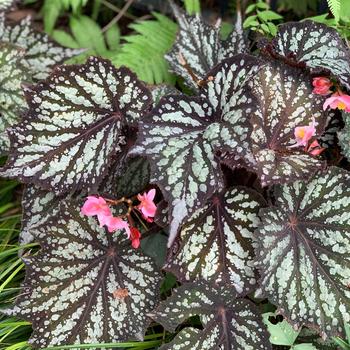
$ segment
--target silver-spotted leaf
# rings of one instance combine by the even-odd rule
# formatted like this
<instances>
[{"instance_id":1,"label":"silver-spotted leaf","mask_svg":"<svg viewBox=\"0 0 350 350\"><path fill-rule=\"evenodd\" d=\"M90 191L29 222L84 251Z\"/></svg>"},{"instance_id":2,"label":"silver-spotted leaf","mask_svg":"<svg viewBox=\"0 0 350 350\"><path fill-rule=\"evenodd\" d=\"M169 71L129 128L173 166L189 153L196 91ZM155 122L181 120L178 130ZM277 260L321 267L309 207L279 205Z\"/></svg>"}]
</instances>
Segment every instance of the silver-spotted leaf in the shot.
<instances>
[{"instance_id":1,"label":"silver-spotted leaf","mask_svg":"<svg viewBox=\"0 0 350 350\"><path fill-rule=\"evenodd\" d=\"M344 128L340 131L339 131L337 135L338 137L342 152L343 155L349 160L350 160L350 115L349 113L345 113L343 114Z\"/></svg>"},{"instance_id":2,"label":"silver-spotted leaf","mask_svg":"<svg viewBox=\"0 0 350 350\"><path fill-rule=\"evenodd\" d=\"M303 325L316 329L322 336L339 334L343 334L343 322L350 322L350 174L342 169L333 167L324 172L320 172L308 182L297 181L291 184L275 187L275 206L261 210L260 215L262 222L256 233L260 239L257 251L257 265L261 274L260 286L257 294L268 297L271 302L278 306L278 310L293 324L299 327Z\"/></svg>"},{"instance_id":3,"label":"silver-spotted leaf","mask_svg":"<svg viewBox=\"0 0 350 350\"><path fill-rule=\"evenodd\" d=\"M57 194L72 192L80 190L93 191L97 189L109 168L113 157L122 151L125 137L121 128L128 123L134 123L148 107L151 102L151 96L146 88L136 77L134 73L123 67L117 70L109 61L92 57L84 65L60 66L47 80L40 83L27 92L27 100L29 107L29 116L11 130L11 150L10 157L4 171L4 175L11 177L17 177L26 183L34 183Z\"/></svg>"},{"instance_id":4,"label":"silver-spotted leaf","mask_svg":"<svg viewBox=\"0 0 350 350\"><path fill-rule=\"evenodd\" d=\"M229 350L248 350L271 349L271 346L268 341L268 334L257 309L254 304L245 299L238 298L233 289L226 286L218 286L204 282L187 283L176 289L175 293L160 305L150 316L156 321L163 325L169 331L174 332L177 326L190 317L196 315L200 317L204 329L201 331L190 329L186 329L179 334L172 343L165 345L164 349L173 350L180 349L203 350L212 350L216 349ZM189 347L185 347L181 341L189 344ZM184 340L189 337L192 339Z\"/></svg>"},{"instance_id":5,"label":"silver-spotted leaf","mask_svg":"<svg viewBox=\"0 0 350 350\"><path fill-rule=\"evenodd\" d=\"M298 69L275 62L270 62L258 72L252 83L253 92L259 97L259 108L257 112L251 119L253 130L251 137L254 160L253 165L248 157L246 160L258 173L261 181L264 186L276 183L285 183L300 179L305 179L311 176L317 169L323 167L323 161L304 152L303 147L290 148L296 143L294 132L297 126L308 126L314 118L316 127L315 139L322 134L327 122L327 116L322 107L324 98L312 93L312 85L309 77Z\"/></svg>"},{"instance_id":6,"label":"silver-spotted leaf","mask_svg":"<svg viewBox=\"0 0 350 350\"><path fill-rule=\"evenodd\" d=\"M334 343L332 338L328 338L324 341L314 330L310 329L304 327L301 331L297 340L297 343L309 343L313 344L316 348L318 350L339 350L339 347Z\"/></svg>"},{"instance_id":7,"label":"silver-spotted leaf","mask_svg":"<svg viewBox=\"0 0 350 350\"><path fill-rule=\"evenodd\" d=\"M52 68L57 65L62 63L67 59L82 52L80 50L64 48L53 42L49 38L47 34L35 31L32 27L31 18L27 17L17 24L9 24L5 19L5 14L0 12L0 41L10 43L24 49L25 53L21 61L23 66L31 72L31 77L35 80L45 79L49 74Z\"/></svg>"},{"instance_id":8,"label":"silver-spotted leaf","mask_svg":"<svg viewBox=\"0 0 350 350\"><path fill-rule=\"evenodd\" d=\"M7 10L12 7L16 0L0 0L0 11L4 11Z\"/></svg>"},{"instance_id":9,"label":"silver-spotted leaf","mask_svg":"<svg viewBox=\"0 0 350 350\"><path fill-rule=\"evenodd\" d=\"M197 83L189 73L187 68L189 68L197 79L202 80L211 69L223 60L237 54L247 52L247 45L242 30L234 30L224 42L220 40L220 25L213 26L206 23L200 15L191 16L187 14L171 2L174 13L179 25L179 31L175 42L171 50L165 57L169 63L173 72L183 77L188 85L196 90L198 87ZM182 63L183 58L186 62L187 67Z\"/></svg>"},{"instance_id":10,"label":"silver-spotted leaf","mask_svg":"<svg viewBox=\"0 0 350 350\"><path fill-rule=\"evenodd\" d=\"M11 45L12 44L1 43L0 46L0 155L8 151L9 145L10 144L8 135L6 129L14 124L19 120L20 114L26 108L26 104L23 91L22 92L21 83L30 81L28 71L22 66L21 61L24 54L23 50Z\"/></svg>"},{"instance_id":11,"label":"silver-spotted leaf","mask_svg":"<svg viewBox=\"0 0 350 350\"><path fill-rule=\"evenodd\" d=\"M180 233L181 245L177 253L165 264L165 269L175 274L180 281L208 280L216 283L229 285L236 290L238 294L247 294L256 284L256 276L254 264L254 251L253 244L255 245L254 231L259 223L258 212L264 201L256 192L242 187L234 187L226 192L214 195L206 205L196 211L184 224Z\"/></svg>"},{"instance_id":12,"label":"silver-spotted leaf","mask_svg":"<svg viewBox=\"0 0 350 350\"><path fill-rule=\"evenodd\" d=\"M137 144L132 153L146 155L150 160L153 178L151 181L158 184L171 208L170 215L171 223L169 245L172 243L183 220L195 210L204 204L211 195L223 186L220 169L216 157L216 150L231 150L243 157L247 151L249 144L250 125L247 117L254 112L257 104L252 95L245 89L245 85L252 79L259 67L259 61L250 55L238 55L225 61L211 72L212 79L200 97L192 97L175 95L162 98L159 103L148 116L141 121Z\"/></svg>"},{"instance_id":13,"label":"silver-spotted leaf","mask_svg":"<svg viewBox=\"0 0 350 350\"><path fill-rule=\"evenodd\" d=\"M338 141L338 133L344 126L343 118L342 117L342 113L338 113L336 110L336 113L329 113L327 124L326 128L324 132L318 139L318 141L321 147L326 148L331 148L337 145Z\"/></svg>"},{"instance_id":14,"label":"silver-spotted leaf","mask_svg":"<svg viewBox=\"0 0 350 350\"><path fill-rule=\"evenodd\" d=\"M104 228L100 228L95 218L81 217L79 205L72 201L66 201L61 207L59 212L35 228L35 236L39 238L42 248L38 254L25 259L27 267L27 273L22 292L13 309L6 312L32 322L34 331L29 342L37 348L70 344L116 342L142 338L149 323L147 313L154 309L157 305L161 276L151 258L145 256L138 250L131 247L123 232L107 233Z\"/></svg>"},{"instance_id":15,"label":"silver-spotted leaf","mask_svg":"<svg viewBox=\"0 0 350 350\"><path fill-rule=\"evenodd\" d=\"M55 215L59 210L62 198L57 196L53 193L42 189L36 186L32 185L28 185L25 189L23 193L22 204L22 224L21 231L19 237L19 242L22 244L26 244L36 239L35 238L32 233L32 230L37 226L43 223L53 215Z\"/></svg>"},{"instance_id":16,"label":"silver-spotted leaf","mask_svg":"<svg viewBox=\"0 0 350 350\"><path fill-rule=\"evenodd\" d=\"M159 102L161 98L167 95L173 95L180 94L180 91L178 90L174 87L170 85L163 84L159 84L159 85L150 86L150 89L152 96L154 106L156 106Z\"/></svg>"},{"instance_id":17,"label":"silver-spotted leaf","mask_svg":"<svg viewBox=\"0 0 350 350\"><path fill-rule=\"evenodd\" d=\"M273 55L281 58L292 65L306 66L316 73L323 70L327 70L349 89L350 87L350 54L347 47L336 30L324 24L314 22L310 20L299 22L292 22L281 25L276 37L272 41L267 48Z\"/></svg>"}]
</instances>

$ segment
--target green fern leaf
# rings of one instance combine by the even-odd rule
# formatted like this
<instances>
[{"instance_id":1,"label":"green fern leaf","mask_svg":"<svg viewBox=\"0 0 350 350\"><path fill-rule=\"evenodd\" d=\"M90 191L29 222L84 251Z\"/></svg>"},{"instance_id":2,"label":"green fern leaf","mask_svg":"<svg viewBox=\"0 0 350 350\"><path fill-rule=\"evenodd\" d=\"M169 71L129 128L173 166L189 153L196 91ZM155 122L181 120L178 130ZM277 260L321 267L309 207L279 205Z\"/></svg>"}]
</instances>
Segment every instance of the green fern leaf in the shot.
<instances>
[{"instance_id":1,"label":"green fern leaf","mask_svg":"<svg viewBox=\"0 0 350 350\"><path fill-rule=\"evenodd\" d=\"M112 58L112 62L117 66L125 65L136 73L141 80L153 84L157 84L165 82L170 83L174 83L175 77L170 73L168 64L164 58L165 53L170 50L175 38L177 29L177 25L168 18L158 13L153 13L155 19L140 22L136 22L130 25L130 28L134 30L135 34L123 37L124 43L118 53Z\"/></svg>"},{"instance_id":2,"label":"green fern leaf","mask_svg":"<svg viewBox=\"0 0 350 350\"><path fill-rule=\"evenodd\" d=\"M340 14L340 10L341 0L327 0L328 4L329 7L332 13L336 20L337 21L339 20Z\"/></svg>"}]
</instances>

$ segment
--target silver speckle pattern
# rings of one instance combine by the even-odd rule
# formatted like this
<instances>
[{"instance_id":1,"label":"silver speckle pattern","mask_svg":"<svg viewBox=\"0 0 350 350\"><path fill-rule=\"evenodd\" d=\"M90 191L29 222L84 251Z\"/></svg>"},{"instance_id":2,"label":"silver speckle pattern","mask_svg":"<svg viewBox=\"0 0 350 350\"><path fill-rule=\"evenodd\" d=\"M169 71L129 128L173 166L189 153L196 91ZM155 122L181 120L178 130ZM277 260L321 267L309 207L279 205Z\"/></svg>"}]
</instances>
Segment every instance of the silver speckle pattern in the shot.
<instances>
[{"instance_id":1,"label":"silver speckle pattern","mask_svg":"<svg viewBox=\"0 0 350 350\"><path fill-rule=\"evenodd\" d=\"M27 275L22 291L13 309L7 310L7 314L15 315L32 322L34 331L29 342L36 348L73 344L127 341L134 339L141 340L149 323L148 313L157 306L161 276L151 258L142 255L139 250L133 249L123 232L107 233L105 229L99 227L95 218L81 217L80 208L73 202L66 201L59 212L41 225L37 226L35 236L40 238L42 249L38 254L25 259L27 266Z\"/></svg>"},{"instance_id":2,"label":"silver speckle pattern","mask_svg":"<svg viewBox=\"0 0 350 350\"><path fill-rule=\"evenodd\" d=\"M197 315L200 317L204 328L202 331L186 328L179 333L171 343L165 345L160 349L165 350L214 350L218 349L223 350L270 350L271 346L268 340L268 334L257 309L253 303L245 299L240 299L231 288L224 286L219 287L215 285L211 285L204 282L191 283L186 284L176 289L175 293L160 305L151 316L155 321L161 323L169 332L174 332L177 326L192 316Z\"/></svg>"},{"instance_id":3,"label":"silver speckle pattern","mask_svg":"<svg viewBox=\"0 0 350 350\"><path fill-rule=\"evenodd\" d=\"M345 125L343 129L337 133L338 139L339 139L339 143L341 147L342 153L349 161L350 159L350 114L348 113L343 113L343 117L344 123Z\"/></svg>"},{"instance_id":4,"label":"silver speckle pattern","mask_svg":"<svg viewBox=\"0 0 350 350\"><path fill-rule=\"evenodd\" d=\"M122 151L121 147L125 142L125 138L121 130L124 124L136 122L152 102L150 93L131 71L124 67L117 70L109 61L92 57L83 65L61 66L46 80L33 87L31 91L27 91L27 99L29 110L27 118L11 130L11 150L9 159L3 174L10 177L16 177L27 183L35 181L36 184L57 194L73 192L83 189L87 191L96 190L108 170L112 158Z\"/></svg>"},{"instance_id":5,"label":"silver speckle pattern","mask_svg":"<svg viewBox=\"0 0 350 350\"><path fill-rule=\"evenodd\" d=\"M229 285L235 289L238 294L248 294L256 284L255 268L253 263L254 255L253 245L257 244L253 233L259 224L258 212L264 201L257 193L251 190L239 187L235 187L224 193L214 195L207 205L197 211L186 221L181 230L180 235L181 245L175 256L171 256L164 269L175 274L180 281L208 280L216 283Z\"/></svg>"},{"instance_id":6,"label":"silver speckle pattern","mask_svg":"<svg viewBox=\"0 0 350 350\"><path fill-rule=\"evenodd\" d=\"M253 131L251 135L253 163L248 156L245 159L249 166L257 171L263 186L279 183L285 183L301 179L307 179L319 168L323 168L323 162L318 158L314 157L303 151L302 147L289 148L296 143L294 132L296 127L309 125L315 118L316 128L315 139L322 134L327 123L327 113L323 111L324 97L312 93L312 86L309 76L302 73L299 69L275 62L270 62L263 67L252 81L253 92L259 97L259 108L251 120Z\"/></svg>"},{"instance_id":7,"label":"silver speckle pattern","mask_svg":"<svg viewBox=\"0 0 350 350\"><path fill-rule=\"evenodd\" d=\"M170 52L165 57L169 63L173 72L183 77L188 85L196 90L198 87L189 74L185 67L179 61L180 52L186 62L198 79L203 79L212 68L223 60L236 54L248 52L246 39L244 38L243 31L239 28L235 29L223 43L220 38L220 26L212 26L208 24L198 15L191 17L171 2L174 13L179 25L179 31L175 42Z\"/></svg>"},{"instance_id":8,"label":"silver speckle pattern","mask_svg":"<svg viewBox=\"0 0 350 350\"><path fill-rule=\"evenodd\" d=\"M267 297L290 322L299 327L306 325L318 330L319 334L329 336L343 333L343 322L350 323L350 173L340 168L331 167L327 171L318 173L313 179L306 183L298 181L291 184L275 187L275 206L260 211L262 222L256 233L260 240L257 250L257 266L262 274L257 295Z\"/></svg>"},{"instance_id":9,"label":"silver speckle pattern","mask_svg":"<svg viewBox=\"0 0 350 350\"><path fill-rule=\"evenodd\" d=\"M322 69L326 69L333 75L343 84L349 89L350 87L350 54L348 49L336 30L324 24L314 22L310 20L299 22L292 22L281 25L277 34L271 43L273 52L276 54L300 64L304 64L316 72Z\"/></svg>"}]
</instances>

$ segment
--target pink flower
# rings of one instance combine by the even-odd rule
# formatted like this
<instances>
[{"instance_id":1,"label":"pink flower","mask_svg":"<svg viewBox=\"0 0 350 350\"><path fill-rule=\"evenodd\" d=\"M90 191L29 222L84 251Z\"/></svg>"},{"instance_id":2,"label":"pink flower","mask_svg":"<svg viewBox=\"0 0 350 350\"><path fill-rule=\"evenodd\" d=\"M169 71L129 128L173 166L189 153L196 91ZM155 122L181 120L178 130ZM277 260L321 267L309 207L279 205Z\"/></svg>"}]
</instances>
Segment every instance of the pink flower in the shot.
<instances>
[{"instance_id":1,"label":"pink flower","mask_svg":"<svg viewBox=\"0 0 350 350\"><path fill-rule=\"evenodd\" d=\"M105 225L110 233L118 230L125 229L128 238L129 238L131 233L130 230L129 224L125 221L118 217L114 217L112 215L108 216L103 216L99 219L100 225L101 227Z\"/></svg>"},{"instance_id":2,"label":"pink flower","mask_svg":"<svg viewBox=\"0 0 350 350\"><path fill-rule=\"evenodd\" d=\"M325 149L320 146L317 140L314 140L310 145L308 148L307 152L314 156L317 156L321 154Z\"/></svg>"},{"instance_id":3,"label":"pink flower","mask_svg":"<svg viewBox=\"0 0 350 350\"><path fill-rule=\"evenodd\" d=\"M136 249L139 248L140 244L141 233L140 232L137 228L133 227L132 226L130 230L131 232L130 238L132 242L132 247Z\"/></svg>"},{"instance_id":4,"label":"pink flower","mask_svg":"<svg viewBox=\"0 0 350 350\"><path fill-rule=\"evenodd\" d=\"M314 86L313 93L323 95L327 95L331 93L333 92L329 89L332 87L332 83L330 80L330 79L323 77L314 77L313 80L312 85Z\"/></svg>"},{"instance_id":5,"label":"pink flower","mask_svg":"<svg viewBox=\"0 0 350 350\"><path fill-rule=\"evenodd\" d=\"M95 216L93 215L102 216L111 215L111 211L104 198L102 197L88 196L81 210L81 214L88 216Z\"/></svg>"},{"instance_id":6,"label":"pink flower","mask_svg":"<svg viewBox=\"0 0 350 350\"><path fill-rule=\"evenodd\" d=\"M294 131L295 138L297 143L289 147L292 147L307 146L310 139L314 136L315 136L316 130L315 125L316 127L315 119L313 118L311 123L307 126L304 126L296 127Z\"/></svg>"},{"instance_id":7,"label":"pink flower","mask_svg":"<svg viewBox=\"0 0 350 350\"><path fill-rule=\"evenodd\" d=\"M141 212L147 221L149 218L153 218L155 215L157 207L153 201L156 193L156 189L152 189L147 193L142 194L144 195L138 194L137 197L140 202L141 202L138 208Z\"/></svg>"},{"instance_id":8,"label":"pink flower","mask_svg":"<svg viewBox=\"0 0 350 350\"><path fill-rule=\"evenodd\" d=\"M337 108L341 110L345 110L346 112L350 112L350 96L345 94L334 93L331 97L330 97L326 99L323 105L323 109L326 110L329 106L332 110Z\"/></svg>"}]
</instances>

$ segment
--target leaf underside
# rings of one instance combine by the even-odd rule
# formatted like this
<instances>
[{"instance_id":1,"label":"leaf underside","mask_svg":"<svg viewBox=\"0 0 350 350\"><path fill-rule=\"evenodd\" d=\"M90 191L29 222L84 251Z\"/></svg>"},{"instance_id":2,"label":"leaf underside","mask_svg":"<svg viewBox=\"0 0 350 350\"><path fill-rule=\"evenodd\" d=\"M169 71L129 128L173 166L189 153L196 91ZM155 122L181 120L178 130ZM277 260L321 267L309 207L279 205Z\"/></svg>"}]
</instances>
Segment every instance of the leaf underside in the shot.
<instances>
[{"instance_id":1,"label":"leaf underside","mask_svg":"<svg viewBox=\"0 0 350 350\"><path fill-rule=\"evenodd\" d=\"M267 296L271 302L278 306L280 311L293 324L300 326L304 325L314 328L322 335L334 335L343 333L343 322L350 322L350 291L348 286L350 281L350 174L344 170L335 167L319 173L307 183L298 181L291 184L277 187L275 191L275 207L262 209L260 213L262 220L261 224L256 234L261 240L257 249L257 264L261 274L261 279L259 283L258 295Z\"/></svg>"},{"instance_id":2,"label":"leaf underside","mask_svg":"<svg viewBox=\"0 0 350 350\"><path fill-rule=\"evenodd\" d=\"M324 166L322 161L304 152L303 147L290 148L296 143L294 131L297 126L306 126L312 123L312 116L317 124L315 139L323 133L327 120L327 116L322 107L323 98L312 93L312 87L309 77L298 69L275 62L270 62L258 72L252 83L253 92L259 97L259 107L256 114L251 119L253 130L251 138L254 161L251 165L251 160L247 156L246 161L251 168L257 171L261 181L264 186L276 183L285 183L300 179L307 179L318 169Z\"/></svg>"},{"instance_id":3,"label":"leaf underside","mask_svg":"<svg viewBox=\"0 0 350 350\"><path fill-rule=\"evenodd\" d=\"M299 22L292 22L281 25L277 34L270 44L273 56L278 56L288 63L294 65L306 66L316 73L322 71L328 71L339 80L341 84L345 85L349 90L350 86L350 55L348 49L335 29L329 27L323 24L314 22L310 20Z\"/></svg>"},{"instance_id":4,"label":"leaf underside","mask_svg":"<svg viewBox=\"0 0 350 350\"><path fill-rule=\"evenodd\" d=\"M236 290L238 294L248 294L256 284L256 276L253 264L254 253L253 244L256 240L253 233L259 223L258 212L263 201L261 197L253 191L242 187L235 187L225 193L213 196L207 205L197 211L186 221L180 233L181 245L177 253L165 264L165 269L175 274L180 281L208 280L216 283L229 285Z\"/></svg>"},{"instance_id":5,"label":"leaf underside","mask_svg":"<svg viewBox=\"0 0 350 350\"><path fill-rule=\"evenodd\" d=\"M242 31L234 30L224 42L220 38L220 26L212 26L206 23L199 15L193 16L188 15L181 9L171 2L172 9L179 25L179 31L175 42L170 52L165 57L169 63L173 72L184 78L188 86L197 89L198 87L196 83L190 75L184 65L180 63L180 54L183 57L195 76L200 80L204 79L205 75L215 66L223 60L236 54L248 52L247 45Z\"/></svg>"},{"instance_id":6,"label":"leaf underside","mask_svg":"<svg viewBox=\"0 0 350 350\"><path fill-rule=\"evenodd\" d=\"M81 53L81 50L64 48L53 42L49 38L47 34L33 30L30 17L24 18L20 23L12 25L8 24L5 19L5 13L0 13L0 41L10 43L24 49L25 53L21 62L23 66L31 72L31 77L35 80L45 79L49 74L52 68L57 65L62 63L67 59Z\"/></svg>"},{"instance_id":7,"label":"leaf underside","mask_svg":"<svg viewBox=\"0 0 350 350\"><path fill-rule=\"evenodd\" d=\"M164 346L162 349L175 350L185 349L202 350L212 350L217 349L230 350L234 349L239 350L248 350L271 349L268 339L268 335L257 310L254 304L247 300L243 299L236 299L236 295L231 288L224 286L220 287L202 282L189 283L177 288L174 294L161 304L151 316L156 322L161 324L169 331L174 332L177 326L190 317L196 315L200 317L204 328L202 331L186 328L179 333L172 342Z\"/></svg>"},{"instance_id":8,"label":"leaf underside","mask_svg":"<svg viewBox=\"0 0 350 350\"><path fill-rule=\"evenodd\" d=\"M7 152L10 144L8 135L6 129L16 123L19 119L20 113L25 109L26 105L24 94L21 87L21 83L25 81L29 82L29 76L27 70L22 66L21 61L24 54L23 50L6 43L1 43L0 46L0 156Z\"/></svg>"},{"instance_id":9,"label":"leaf underside","mask_svg":"<svg viewBox=\"0 0 350 350\"><path fill-rule=\"evenodd\" d=\"M147 313L154 309L157 303L161 276L152 260L131 247L123 232L118 231L112 235L99 227L95 218L81 217L79 205L71 200L63 203L58 213L35 228L34 236L39 238L42 248L39 254L25 259L27 266L27 273L22 292L13 309L6 312L32 322L34 330L30 342L35 348L72 344L116 342L134 339L142 340L149 321Z\"/></svg>"},{"instance_id":10,"label":"leaf underside","mask_svg":"<svg viewBox=\"0 0 350 350\"><path fill-rule=\"evenodd\" d=\"M124 138L122 127L128 123L134 123L148 107L151 102L150 94L144 85L138 81L134 73L123 67L117 70L106 60L92 57L83 65L61 66L46 80L33 87L32 91L27 92L27 100L30 110L27 118L11 130L11 150L10 157L4 171L5 176L17 177L26 183L34 183L57 194L79 191L83 189L91 192L97 189L108 170L113 157L123 151Z\"/></svg>"}]
</instances>

